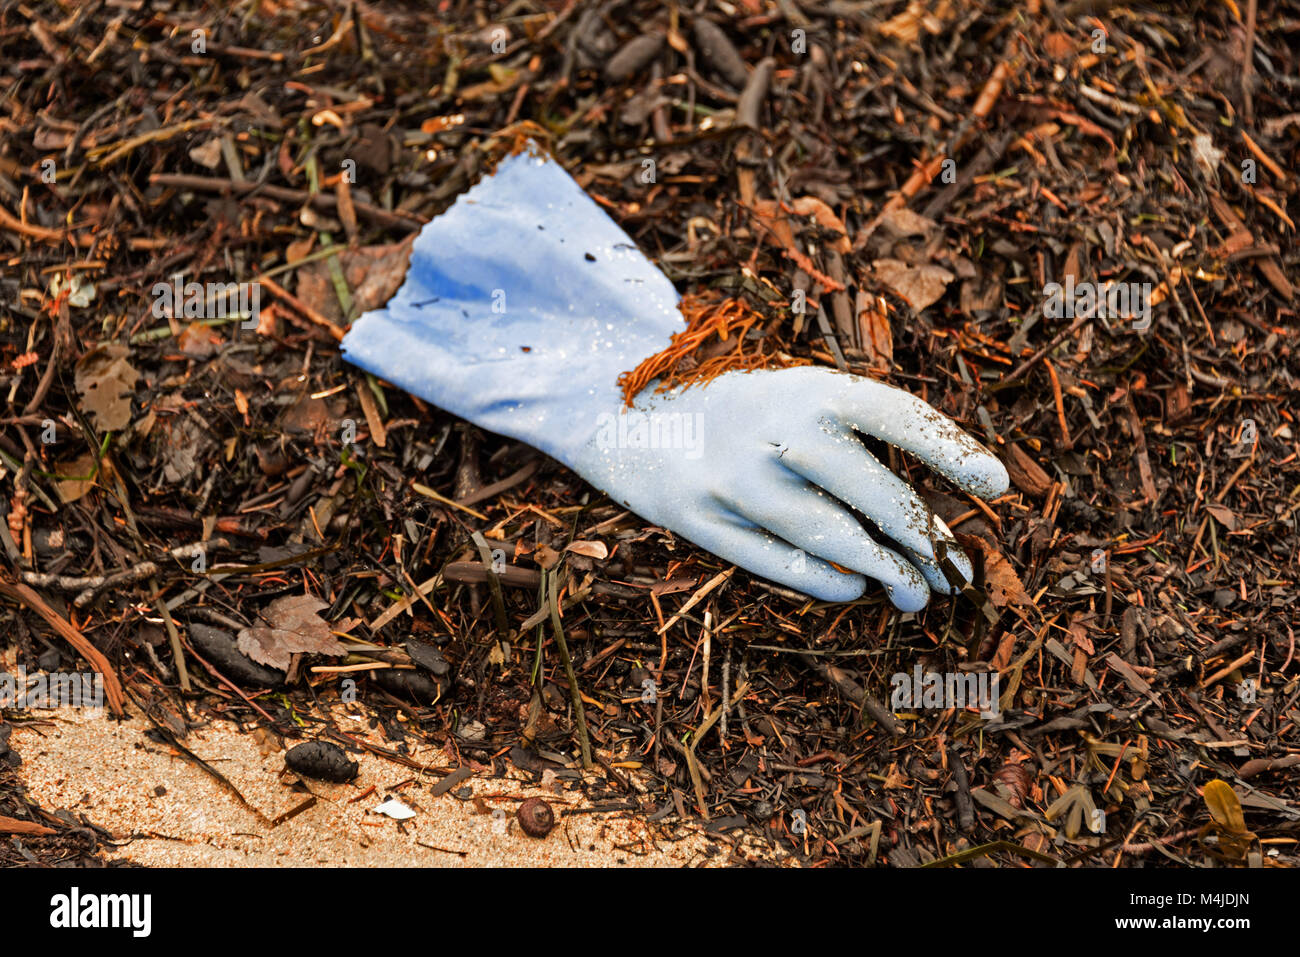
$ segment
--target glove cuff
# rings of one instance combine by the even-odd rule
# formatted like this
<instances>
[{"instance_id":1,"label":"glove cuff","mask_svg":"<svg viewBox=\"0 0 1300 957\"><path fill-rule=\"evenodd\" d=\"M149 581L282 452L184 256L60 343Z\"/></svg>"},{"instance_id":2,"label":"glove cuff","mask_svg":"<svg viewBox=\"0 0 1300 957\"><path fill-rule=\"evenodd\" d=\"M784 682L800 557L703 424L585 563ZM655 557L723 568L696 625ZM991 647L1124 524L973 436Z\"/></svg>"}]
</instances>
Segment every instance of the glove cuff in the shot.
<instances>
[{"instance_id":1,"label":"glove cuff","mask_svg":"<svg viewBox=\"0 0 1300 957\"><path fill-rule=\"evenodd\" d=\"M510 157L422 230L415 242L405 283L384 307L362 315L344 338L342 348L346 360L483 428L524 441L569 465L611 412L622 405L618 376L669 345L672 334L684 327L672 283L554 160L525 152Z\"/></svg>"}]
</instances>

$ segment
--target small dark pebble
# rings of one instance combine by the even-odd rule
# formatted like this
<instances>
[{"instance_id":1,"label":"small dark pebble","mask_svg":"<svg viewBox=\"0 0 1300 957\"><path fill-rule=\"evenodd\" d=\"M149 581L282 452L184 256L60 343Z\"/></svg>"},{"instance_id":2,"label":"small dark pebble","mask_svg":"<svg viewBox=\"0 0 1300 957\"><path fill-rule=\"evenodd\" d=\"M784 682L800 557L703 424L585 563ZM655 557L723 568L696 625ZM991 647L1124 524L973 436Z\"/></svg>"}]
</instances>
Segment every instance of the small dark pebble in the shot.
<instances>
[{"instance_id":1,"label":"small dark pebble","mask_svg":"<svg viewBox=\"0 0 1300 957\"><path fill-rule=\"evenodd\" d=\"M414 663L439 677L444 677L450 673L450 665L439 649L416 639L408 639L405 644L405 648Z\"/></svg>"},{"instance_id":2,"label":"small dark pebble","mask_svg":"<svg viewBox=\"0 0 1300 957\"><path fill-rule=\"evenodd\" d=\"M440 687L445 689L448 683L444 680L435 681L420 671L389 669L384 669L372 673L373 678L379 685L392 694L411 698L424 703L431 703L439 697Z\"/></svg>"},{"instance_id":3,"label":"small dark pebble","mask_svg":"<svg viewBox=\"0 0 1300 957\"><path fill-rule=\"evenodd\" d=\"M32 530L32 543L37 553L43 558L53 558L65 553L67 549L67 536L62 528L50 527L39 527Z\"/></svg>"},{"instance_id":4,"label":"small dark pebble","mask_svg":"<svg viewBox=\"0 0 1300 957\"><path fill-rule=\"evenodd\" d=\"M58 670L60 666L62 657L60 653L57 649L48 649L38 657L37 662L39 668L47 672L53 672Z\"/></svg>"},{"instance_id":5,"label":"small dark pebble","mask_svg":"<svg viewBox=\"0 0 1300 957\"><path fill-rule=\"evenodd\" d=\"M323 741L314 741L297 745L286 753L286 763L294 771L305 776L336 782L345 782L353 780L358 775L359 767L357 762L348 758L346 752L336 744Z\"/></svg>"},{"instance_id":6,"label":"small dark pebble","mask_svg":"<svg viewBox=\"0 0 1300 957\"><path fill-rule=\"evenodd\" d=\"M253 661L239 651L235 638L228 632L196 622L191 622L188 627L190 639L199 651L208 661L233 680L263 687L277 688L283 684L285 676L283 672L269 668Z\"/></svg>"},{"instance_id":7,"label":"small dark pebble","mask_svg":"<svg viewBox=\"0 0 1300 957\"><path fill-rule=\"evenodd\" d=\"M546 801L536 798L525 800L518 808L517 815L521 827L525 834L538 838L543 838L551 831L555 823L554 811Z\"/></svg>"}]
</instances>

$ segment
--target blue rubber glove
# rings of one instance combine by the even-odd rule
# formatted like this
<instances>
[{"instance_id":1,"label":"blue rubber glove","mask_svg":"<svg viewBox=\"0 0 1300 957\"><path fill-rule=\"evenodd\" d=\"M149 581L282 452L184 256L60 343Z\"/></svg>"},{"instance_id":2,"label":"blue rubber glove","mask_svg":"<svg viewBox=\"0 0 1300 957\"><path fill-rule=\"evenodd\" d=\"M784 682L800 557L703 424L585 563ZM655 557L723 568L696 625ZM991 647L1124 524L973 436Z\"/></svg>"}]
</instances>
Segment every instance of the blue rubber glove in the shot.
<instances>
[{"instance_id":1,"label":"blue rubber glove","mask_svg":"<svg viewBox=\"0 0 1300 957\"><path fill-rule=\"evenodd\" d=\"M935 558L938 547L967 581L972 568L948 530L913 490L871 455L854 431L905 449L966 491L988 498L1007 490L1007 471L994 456L927 404L900 390L866 378L817 367L725 373L705 384L656 394L652 382L626 411L617 378L664 348L685 325L674 286L556 162L523 152L507 159L418 235L404 284L384 308L363 314L342 341L346 360L484 428L526 442L557 459L635 513L764 578L823 600L848 601L863 594L866 576L881 581L895 606L912 612L925 606L931 589L946 594L950 587ZM873 539L844 504L857 509L898 547L887 547Z\"/></svg>"}]
</instances>

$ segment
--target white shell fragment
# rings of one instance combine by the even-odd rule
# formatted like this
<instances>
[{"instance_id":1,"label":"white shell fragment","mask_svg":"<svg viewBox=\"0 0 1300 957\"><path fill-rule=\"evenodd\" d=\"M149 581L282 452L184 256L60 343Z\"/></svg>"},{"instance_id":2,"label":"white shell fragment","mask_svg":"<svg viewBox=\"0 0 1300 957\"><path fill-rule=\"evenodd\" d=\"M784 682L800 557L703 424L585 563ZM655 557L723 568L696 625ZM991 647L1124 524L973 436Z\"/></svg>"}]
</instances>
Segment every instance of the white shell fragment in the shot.
<instances>
[{"instance_id":1,"label":"white shell fragment","mask_svg":"<svg viewBox=\"0 0 1300 957\"><path fill-rule=\"evenodd\" d=\"M400 821L407 820L416 816L416 812L395 798L391 798L377 806L374 810L391 818Z\"/></svg>"}]
</instances>

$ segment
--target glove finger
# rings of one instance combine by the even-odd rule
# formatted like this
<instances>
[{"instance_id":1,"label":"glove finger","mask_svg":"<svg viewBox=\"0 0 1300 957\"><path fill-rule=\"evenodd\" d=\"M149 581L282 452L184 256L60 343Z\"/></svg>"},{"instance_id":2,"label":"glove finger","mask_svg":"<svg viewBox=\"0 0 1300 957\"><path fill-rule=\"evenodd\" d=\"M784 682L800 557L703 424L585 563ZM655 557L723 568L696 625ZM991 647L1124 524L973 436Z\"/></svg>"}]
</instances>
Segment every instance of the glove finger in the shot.
<instances>
[{"instance_id":1,"label":"glove finger","mask_svg":"<svg viewBox=\"0 0 1300 957\"><path fill-rule=\"evenodd\" d=\"M967 581L971 580L973 567L947 528L940 522L913 488L880 463L853 433L846 430L814 441L811 445L789 448L781 457L782 464L858 510L878 526L881 532L903 547L934 590L947 595L952 590L936 559L934 542L941 542L949 559Z\"/></svg>"},{"instance_id":2,"label":"glove finger","mask_svg":"<svg viewBox=\"0 0 1300 957\"><path fill-rule=\"evenodd\" d=\"M929 589L923 575L906 559L875 541L851 514L824 492L790 474L789 480L781 479L765 487L761 496L731 505L737 512L810 555L830 560L880 582L896 607L904 611L918 611L928 603Z\"/></svg>"},{"instance_id":3,"label":"glove finger","mask_svg":"<svg viewBox=\"0 0 1300 957\"><path fill-rule=\"evenodd\" d=\"M845 422L863 433L870 434L912 454L965 491L989 500L1005 492L1009 485L1009 477L1003 464L987 449L962 430L951 420L920 399L896 388L864 378L856 379L839 392L833 404Z\"/></svg>"},{"instance_id":4,"label":"glove finger","mask_svg":"<svg viewBox=\"0 0 1300 957\"><path fill-rule=\"evenodd\" d=\"M825 562L795 547L739 516L721 513L714 518L696 520L690 528L681 528L681 534L696 544L718 556L759 576L823 601L842 602L857 600L865 591L865 581L862 575L841 573Z\"/></svg>"}]
</instances>

